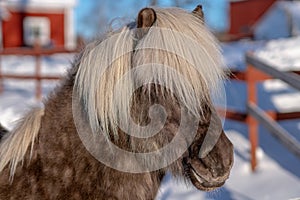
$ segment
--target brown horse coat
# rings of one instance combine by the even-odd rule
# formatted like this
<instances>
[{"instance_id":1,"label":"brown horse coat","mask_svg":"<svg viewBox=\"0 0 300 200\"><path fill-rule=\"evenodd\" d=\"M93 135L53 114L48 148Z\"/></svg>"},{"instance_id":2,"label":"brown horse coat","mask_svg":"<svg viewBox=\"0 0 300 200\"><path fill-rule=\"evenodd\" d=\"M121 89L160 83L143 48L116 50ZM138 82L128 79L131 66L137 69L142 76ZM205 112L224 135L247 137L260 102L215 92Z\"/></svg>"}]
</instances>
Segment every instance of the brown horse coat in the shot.
<instances>
[{"instance_id":1,"label":"brown horse coat","mask_svg":"<svg viewBox=\"0 0 300 200\"><path fill-rule=\"evenodd\" d=\"M44 103L44 109L34 109L28 113L14 130L4 136L0 144L0 199L99 199L132 199L139 200L154 199L156 195L162 179L167 171L171 171L174 175L186 177L187 182L192 182L195 187L204 190L211 190L224 184L229 175L233 160L233 149L232 145L223 132L219 118L214 115L213 107L206 96L201 94L203 98L195 108L201 107L201 120L196 124L197 132L191 144L179 158L171 164L158 170L140 173L128 173L111 168L100 162L85 148L78 134L74 121L75 116L73 110L74 86L82 65L85 52L89 50L89 46L78 58L73 67L58 87L52 92ZM117 129L118 137L110 136L111 141L120 148L133 152L151 152L161 148L166 144L171 142L179 128L182 111L181 105L178 99L172 95L169 89L152 83L138 88L133 95L134 100L130 111L133 118L138 124L149 124L149 108L153 105L159 104L163 106L167 115L166 121L162 130L154 136L146 140L129 136L121 130ZM139 14L137 25L147 29L138 33L138 37L143 37L148 31L149 26L155 25L155 20L171 12L177 13L189 17L202 27L202 21L192 14L179 10L144 9ZM201 146L210 127L213 127L213 132L220 134L214 147L203 158L199 154ZM146 163L134 161L128 165L142 165ZM185 138L179 138L181 145L186 143ZM183 108L184 112L189 112L189 108ZM187 131L193 127L185 127Z\"/></svg>"}]
</instances>

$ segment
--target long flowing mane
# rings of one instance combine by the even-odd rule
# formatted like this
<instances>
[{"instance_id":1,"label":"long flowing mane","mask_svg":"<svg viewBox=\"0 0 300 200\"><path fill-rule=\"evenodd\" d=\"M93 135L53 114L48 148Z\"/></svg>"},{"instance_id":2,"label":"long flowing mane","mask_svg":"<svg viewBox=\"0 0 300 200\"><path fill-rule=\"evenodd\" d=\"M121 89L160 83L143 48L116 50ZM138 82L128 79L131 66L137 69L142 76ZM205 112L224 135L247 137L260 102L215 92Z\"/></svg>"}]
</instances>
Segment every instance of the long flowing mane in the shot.
<instances>
[{"instance_id":1,"label":"long flowing mane","mask_svg":"<svg viewBox=\"0 0 300 200\"><path fill-rule=\"evenodd\" d=\"M104 40L98 44L94 43L88 47L82 58L76 78L74 91L84 105L84 108L87 113L90 125L94 133L103 132L117 135L117 125L121 123L127 124L130 116L127 104L132 103L132 95L137 86L145 85L151 83L160 83L170 90L190 112L196 115L202 115L202 102L209 102L210 96L210 91L218 92L219 86L219 81L225 77L221 67L223 63L219 47L211 33L206 28L201 19L195 17L183 10L177 8L163 9L155 8L157 19L146 35L140 39L136 38L135 31L125 27L118 32L110 36L110 39ZM137 72L140 66L148 66L143 68L142 73ZM178 80L179 75L184 81ZM163 66L157 68L157 64Z\"/></svg>"},{"instance_id":2,"label":"long flowing mane","mask_svg":"<svg viewBox=\"0 0 300 200\"><path fill-rule=\"evenodd\" d=\"M30 158L31 156L35 139L39 131L40 127L41 118L44 114L44 110L39 108L35 108L30 112L22 119L20 120L15 129L5 135L2 139L0 145L0 172L5 168L7 164L10 164L10 179L12 180L14 174L16 169L19 162L22 161L25 154L30 146Z\"/></svg>"}]
</instances>

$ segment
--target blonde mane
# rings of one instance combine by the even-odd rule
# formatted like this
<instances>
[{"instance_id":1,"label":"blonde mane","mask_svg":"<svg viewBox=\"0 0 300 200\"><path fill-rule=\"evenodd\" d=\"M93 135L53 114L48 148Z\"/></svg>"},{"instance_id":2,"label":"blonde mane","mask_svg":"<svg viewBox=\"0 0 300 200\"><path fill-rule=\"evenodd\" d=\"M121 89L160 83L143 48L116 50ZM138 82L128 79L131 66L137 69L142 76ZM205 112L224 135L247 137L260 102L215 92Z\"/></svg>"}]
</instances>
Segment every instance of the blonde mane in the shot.
<instances>
[{"instance_id":1,"label":"blonde mane","mask_svg":"<svg viewBox=\"0 0 300 200\"><path fill-rule=\"evenodd\" d=\"M225 77L222 68L223 62L219 47L214 37L203 24L203 21L190 13L178 8L164 9L154 8L157 16L157 20L144 36L143 38L137 39L135 30L130 30L127 26L98 44L94 43L88 47L81 60L75 82L74 92L82 102L83 108L87 114L88 121L93 132L95 133L104 132L106 137L117 134L120 123L127 124L130 120L130 106L133 92L138 86L145 85L152 83L160 83L170 90L179 101L184 106L192 113L198 116L202 115L202 104L210 102L210 92L218 93L220 81ZM142 67L141 73L137 70Z\"/></svg>"},{"instance_id":2,"label":"blonde mane","mask_svg":"<svg viewBox=\"0 0 300 200\"><path fill-rule=\"evenodd\" d=\"M31 111L19 122L14 130L6 134L2 140L0 144L0 172L4 170L8 163L10 167L10 180L12 180L14 174L18 164L21 160L22 163L25 155L30 145L30 158L31 158L34 142L38 134L40 127L41 119L44 114L44 109L36 108Z\"/></svg>"}]
</instances>

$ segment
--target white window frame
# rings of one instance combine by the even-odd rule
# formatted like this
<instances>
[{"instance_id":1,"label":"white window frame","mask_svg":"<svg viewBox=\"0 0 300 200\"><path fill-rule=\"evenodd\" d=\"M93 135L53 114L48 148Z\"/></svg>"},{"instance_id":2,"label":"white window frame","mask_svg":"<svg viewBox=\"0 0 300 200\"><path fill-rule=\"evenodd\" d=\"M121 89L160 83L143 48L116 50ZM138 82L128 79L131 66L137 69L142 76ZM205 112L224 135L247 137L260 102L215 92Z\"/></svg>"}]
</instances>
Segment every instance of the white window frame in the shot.
<instances>
[{"instance_id":1,"label":"white window frame","mask_svg":"<svg viewBox=\"0 0 300 200\"><path fill-rule=\"evenodd\" d=\"M37 43L42 46L45 46L50 44L50 20L46 17L38 17L28 16L30 17L25 17L23 23L23 37L25 45L33 46L34 45Z\"/></svg>"}]
</instances>

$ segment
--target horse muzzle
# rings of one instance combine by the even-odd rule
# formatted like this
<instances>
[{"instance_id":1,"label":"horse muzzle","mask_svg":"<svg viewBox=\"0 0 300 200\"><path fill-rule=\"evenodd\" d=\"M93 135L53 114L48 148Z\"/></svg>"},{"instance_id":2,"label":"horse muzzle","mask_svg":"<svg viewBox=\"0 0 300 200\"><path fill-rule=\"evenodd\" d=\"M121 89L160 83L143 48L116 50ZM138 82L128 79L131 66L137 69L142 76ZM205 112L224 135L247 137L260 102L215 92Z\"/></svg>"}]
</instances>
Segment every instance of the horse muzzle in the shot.
<instances>
[{"instance_id":1,"label":"horse muzzle","mask_svg":"<svg viewBox=\"0 0 300 200\"><path fill-rule=\"evenodd\" d=\"M185 170L185 172L195 187L201 190L210 191L217 188L222 186L229 177L230 171L232 167L233 163L233 146L229 139L228 139L223 131L222 132L217 142L209 153L205 157L201 158L199 156L199 152L198 154L191 152L192 155L183 159L183 163Z\"/></svg>"}]
</instances>

